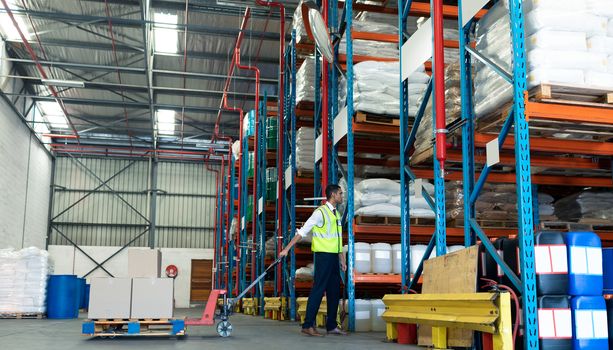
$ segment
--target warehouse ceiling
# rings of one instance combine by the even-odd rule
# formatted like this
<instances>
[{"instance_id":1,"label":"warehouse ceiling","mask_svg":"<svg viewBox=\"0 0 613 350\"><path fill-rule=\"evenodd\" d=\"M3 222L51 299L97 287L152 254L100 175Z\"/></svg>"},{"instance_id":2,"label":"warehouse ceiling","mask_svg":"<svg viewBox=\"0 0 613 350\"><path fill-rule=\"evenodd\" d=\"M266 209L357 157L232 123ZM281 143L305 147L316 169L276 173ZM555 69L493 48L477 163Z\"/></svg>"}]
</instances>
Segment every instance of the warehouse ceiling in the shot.
<instances>
[{"instance_id":1,"label":"warehouse ceiling","mask_svg":"<svg viewBox=\"0 0 613 350\"><path fill-rule=\"evenodd\" d=\"M54 136L51 142L78 143L82 145L123 146L151 148L176 147L208 150L216 121L220 115L220 134L234 138L238 137L239 118L237 113L220 111L222 97L235 43L246 6L251 6L251 15L241 48L242 63L252 64L260 68L262 80L261 93L273 98L277 96L279 37L279 11L255 5L255 0L0 0L0 32L4 40L2 80L19 78L26 84L22 91L1 91L10 100L32 98L36 103L24 110L25 118L33 111L39 115L35 130L41 133L56 135L78 135L79 139ZM235 70L228 91L229 106L241 107L246 111L253 109L255 84L252 72ZM286 7L285 37L289 37L293 13L300 0L282 1ZM387 7L397 7L395 0L388 0ZM11 15L25 37L21 38Z\"/></svg>"},{"instance_id":2,"label":"warehouse ceiling","mask_svg":"<svg viewBox=\"0 0 613 350\"><path fill-rule=\"evenodd\" d=\"M246 5L253 7L241 49L242 64L252 63L261 70L262 84L261 92L276 98L277 92L279 40L279 14L277 10L256 6L254 1L174 0L133 1L129 0L3 0L6 4L0 4L1 29L8 55L4 59L13 66L8 77L23 79L26 91L16 92L2 91L7 95L33 98L46 123L41 130L56 134L73 134L72 125L77 130L80 144L121 145L153 145L153 138L160 145L168 144L203 147L211 139L218 114L232 53ZM253 109L254 77L249 71L236 71L229 87L228 104L247 110ZM236 113L225 112L221 115L220 132L235 139L238 135L239 118ZM15 28L6 7L1 5L7 5L32 49L31 53ZM291 17L297 2L287 2L286 34L291 26ZM73 142L78 140L55 137L56 141Z\"/></svg>"}]
</instances>

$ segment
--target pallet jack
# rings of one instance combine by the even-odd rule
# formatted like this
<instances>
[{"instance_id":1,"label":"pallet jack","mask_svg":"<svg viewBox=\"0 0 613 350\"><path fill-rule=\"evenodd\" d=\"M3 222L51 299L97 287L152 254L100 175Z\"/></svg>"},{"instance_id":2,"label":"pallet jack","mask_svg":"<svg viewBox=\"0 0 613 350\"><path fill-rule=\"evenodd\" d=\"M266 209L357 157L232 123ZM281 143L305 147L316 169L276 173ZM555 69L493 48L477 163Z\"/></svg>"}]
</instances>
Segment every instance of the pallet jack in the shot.
<instances>
[{"instance_id":1,"label":"pallet jack","mask_svg":"<svg viewBox=\"0 0 613 350\"><path fill-rule=\"evenodd\" d=\"M232 314L235 305L257 284L266 276L268 272L282 261L284 257L280 257L269 265L264 272L260 275L246 288L236 298L227 298L227 290L216 289L211 291L201 318L199 319L185 319L185 326L213 326L218 319L219 321L216 326L216 330L219 336L224 337L229 337L233 331L233 327L229 320L229 318ZM218 300L221 295L223 298L223 304L218 306Z\"/></svg>"}]
</instances>

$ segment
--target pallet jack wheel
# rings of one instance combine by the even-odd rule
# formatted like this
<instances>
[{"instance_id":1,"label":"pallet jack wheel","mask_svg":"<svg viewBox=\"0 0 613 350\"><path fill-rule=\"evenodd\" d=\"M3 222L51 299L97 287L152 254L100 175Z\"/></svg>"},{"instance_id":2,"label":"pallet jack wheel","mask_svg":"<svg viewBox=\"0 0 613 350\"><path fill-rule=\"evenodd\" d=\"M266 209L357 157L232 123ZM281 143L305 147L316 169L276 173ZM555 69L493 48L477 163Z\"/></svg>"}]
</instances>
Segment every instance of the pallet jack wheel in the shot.
<instances>
[{"instance_id":1,"label":"pallet jack wheel","mask_svg":"<svg viewBox=\"0 0 613 350\"><path fill-rule=\"evenodd\" d=\"M221 321L217 324L216 328L218 335L225 338L230 336L232 332L233 328L232 324L228 321Z\"/></svg>"}]
</instances>

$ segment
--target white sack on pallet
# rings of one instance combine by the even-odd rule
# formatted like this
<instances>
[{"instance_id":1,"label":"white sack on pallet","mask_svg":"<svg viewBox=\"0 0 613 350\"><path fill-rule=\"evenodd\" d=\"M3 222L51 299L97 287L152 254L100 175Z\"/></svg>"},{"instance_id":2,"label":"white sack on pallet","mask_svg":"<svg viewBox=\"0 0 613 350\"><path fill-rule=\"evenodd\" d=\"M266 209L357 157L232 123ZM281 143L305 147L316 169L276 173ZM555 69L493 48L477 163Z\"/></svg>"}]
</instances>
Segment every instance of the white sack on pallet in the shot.
<instances>
[{"instance_id":1,"label":"white sack on pallet","mask_svg":"<svg viewBox=\"0 0 613 350\"><path fill-rule=\"evenodd\" d=\"M607 35L613 37L613 18L610 18L608 22Z\"/></svg>"},{"instance_id":2,"label":"white sack on pallet","mask_svg":"<svg viewBox=\"0 0 613 350\"><path fill-rule=\"evenodd\" d=\"M608 65L607 72L609 73L613 73L613 55L609 55L608 58Z\"/></svg>"},{"instance_id":3,"label":"white sack on pallet","mask_svg":"<svg viewBox=\"0 0 613 350\"><path fill-rule=\"evenodd\" d=\"M296 73L296 102L297 104L304 101L313 102L315 101L315 59L312 57L307 57L302 64ZM346 83L344 78L339 77L338 94L339 105L344 105L346 93Z\"/></svg>"},{"instance_id":4,"label":"white sack on pallet","mask_svg":"<svg viewBox=\"0 0 613 350\"><path fill-rule=\"evenodd\" d=\"M418 209L431 210L430 206L429 205L426 200L422 197L417 197L413 195L409 196L409 205L410 209ZM394 196L390 199L389 203L394 205L401 206L400 204L401 200L401 195L396 195L398 196Z\"/></svg>"},{"instance_id":5,"label":"white sack on pallet","mask_svg":"<svg viewBox=\"0 0 613 350\"><path fill-rule=\"evenodd\" d=\"M366 179L361 182L354 188L363 194L368 193L380 193L390 195L396 195L400 193L400 184L396 181L388 179L382 178L376 179Z\"/></svg>"},{"instance_id":6,"label":"white sack on pallet","mask_svg":"<svg viewBox=\"0 0 613 350\"><path fill-rule=\"evenodd\" d=\"M606 54L591 52L563 51L557 51L538 49L528 51L528 61L530 69L535 69L542 67L565 69L589 69L602 72L606 71L607 58Z\"/></svg>"},{"instance_id":7,"label":"white sack on pallet","mask_svg":"<svg viewBox=\"0 0 613 350\"><path fill-rule=\"evenodd\" d=\"M607 32L608 18L600 16L586 12L585 3L565 0L534 0L523 2L526 15L525 29L527 36L528 89L542 83L569 84L580 86L593 85L606 88L609 83L608 75L600 78L596 72L606 73L609 69L607 55L608 41L602 38ZM477 49L508 72L512 70L512 55L508 9L508 1L501 1L490 9L487 15L477 23ZM482 63L473 61L473 68L476 73L474 81L475 87L475 112L478 118L487 116L512 99L512 86ZM592 49L586 52L589 45ZM588 43L588 37L593 39Z\"/></svg>"},{"instance_id":8,"label":"white sack on pallet","mask_svg":"<svg viewBox=\"0 0 613 350\"><path fill-rule=\"evenodd\" d=\"M599 36L593 36L587 39L587 47L590 52L604 53L609 55L613 53L613 36L597 35Z\"/></svg>"},{"instance_id":9,"label":"white sack on pallet","mask_svg":"<svg viewBox=\"0 0 613 350\"><path fill-rule=\"evenodd\" d=\"M387 62L365 61L354 65L354 109L357 111L394 116L399 115L399 107L400 103L399 98L400 93L399 72L399 62ZM409 115L414 116L417 112L419 97L423 92L427 85L425 84L429 81L429 77L423 69L414 73L408 78L409 104Z\"/></svg>"},{"instance_id":10,"label":"white sack on pallet","mask_svg":"<svg viewBox=\"0 0 613 350\"><path fill-rule=\"evenodd\" d=\"M401 207L399 206L388 203L381 203L373 205L370 206L362 207L355 211L355 216L364 216L387 217L401 217ZM435 216L434 212L430 209L415 209L411 208L409 213L410 217L415 218L434 218Z\"/></svg>"},{"instance_id":11,"label":"white sack on pallet","mask_svg":"<svg viewBox=\"0 0 613 350\"><path fill-rule=\"evenodd\" d=\"M8 314L25 313L44 313L46 309L46 293L47 279L51 269L47 251L39 249L35 247L30 247L16 251L12 248L0 250L0 313Z\"/></svg>"},{"instance_id":12,"label":"white sack on pallet","mask_svg":"<svg viewBox=\"0 0 613 350\"><path fill-rule=\"evenodd\" d=\"M611 18L613 17L613 0L586 0L586 7L588 11L594 14Z\"/></svg>"},{"instance_id":13,"label":"white sack on pallet","mask_svg":"<svg viewBox=\"0 0 613 350\"><path fill-rule=\"evenodd\" d=\"M536 9L529 12L525 17L525 31L528 36L542 29L548 29L579 32L584 32L590 35L605 34L607 30L608 21L606 17L598 16L590 13L571 11L561 9L557 10Z\"/></svg>"},{"instance_id":14,"label":"white sack on pallet","mask_svg":"<svg viewBox=\"0 0 613 350\"><path fill-rule=\"evenodd\" d=\"M353 39L353 55L361 56L365 56L387 58L397 58L399 54L398 45L395 43L358 39ZM344 36L339 45L339 54L346 54L347 51L346 46L346 40Z\"/></svg>"},{"instance_id":15,"label":"white sack on pallet","mask_svg":"<svg viewBox=\"0 0 613 350\"><path fill-rule=\"evenodd\" d=\"M540 48L540 49L557 50L586 51L587 50L586 35L584 32L560 31L547 29L543 29L531 35L526 41L526 48L529 50Z\"/></svg>"},{"instance_id":16,"label":"white sack on pallet","mask_svg":"<svg viewBox=\"0 0 613 350\"><path fill-rule=\"evenodd\" d=\"M613 87L613 73L605 73L598 71L589 70L585 72L585 81L586 85L591 86L598 88L603 88L605 89Z\"/></svg>"}]
</instances>

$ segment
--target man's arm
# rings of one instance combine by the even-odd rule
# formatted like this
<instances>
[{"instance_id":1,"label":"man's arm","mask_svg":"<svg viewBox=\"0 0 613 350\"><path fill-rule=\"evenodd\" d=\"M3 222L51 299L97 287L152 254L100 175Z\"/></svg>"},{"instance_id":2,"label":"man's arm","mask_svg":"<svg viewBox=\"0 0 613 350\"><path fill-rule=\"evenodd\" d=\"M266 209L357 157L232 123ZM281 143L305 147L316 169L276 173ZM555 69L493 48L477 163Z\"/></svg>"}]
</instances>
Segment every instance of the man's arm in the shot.
<instances>
[{"instance_id":1,"label":"man's arm","mask_svg":"<svg viewBox=\"0 0 613 350\"><path fill-rule=\"evenodd\" d=\"M297 230L296 235L280 253L279 256L283 257L287 256L290 249L298 242L304 237L306 237L311 231L314 226L323 226L323 218L322 214L320 210L315 210L309 219L305 223L301 229Z\"/></svg>"}]
</instances>

